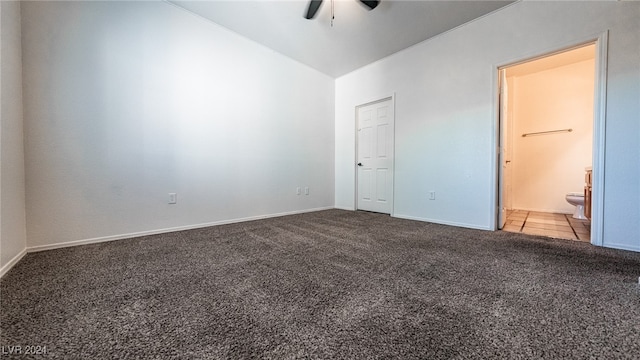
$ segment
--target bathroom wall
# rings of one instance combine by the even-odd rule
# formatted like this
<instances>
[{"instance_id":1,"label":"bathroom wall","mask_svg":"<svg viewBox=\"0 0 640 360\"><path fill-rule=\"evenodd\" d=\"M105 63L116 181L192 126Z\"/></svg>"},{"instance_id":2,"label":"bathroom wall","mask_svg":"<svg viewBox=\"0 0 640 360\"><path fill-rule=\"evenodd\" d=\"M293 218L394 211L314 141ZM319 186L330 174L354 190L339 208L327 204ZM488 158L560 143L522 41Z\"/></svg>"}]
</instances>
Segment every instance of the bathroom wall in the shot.
<instances>
[{"instance_id":1,"label":"bathroom wall","mask_svg":"<svg viewBox=\"0 0 640 360\"><path fill-rule=\"evenodd\" d=\"M589 60L520 76L514 76L508 92L513 105L512 114L513 118L512 187L512 208L525 210L564 213L572 213L575 207L566 202L565 195L569 192L583 192L585 167L592 166L593 111L595 60ZM521 137L525 133L556 130L572 128L572 132L567 132Z\"/></svg>"}]
</instances>

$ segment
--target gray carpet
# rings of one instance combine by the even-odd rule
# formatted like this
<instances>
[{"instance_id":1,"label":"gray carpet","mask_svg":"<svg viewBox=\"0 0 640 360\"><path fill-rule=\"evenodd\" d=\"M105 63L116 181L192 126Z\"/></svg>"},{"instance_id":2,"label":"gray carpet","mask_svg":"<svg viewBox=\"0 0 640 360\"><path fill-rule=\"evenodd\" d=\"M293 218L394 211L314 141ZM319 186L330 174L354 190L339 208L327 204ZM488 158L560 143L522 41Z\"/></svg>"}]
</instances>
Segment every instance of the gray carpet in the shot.
<instances>
[{"instance_id":1,"label":"gray carpet","mask_svg":"<svg viewBox=\"0 0 640 360\"><path fill-rule=\"evenodd\" d=\"M512 233L480 231L391 218L380 214L332 210L29 254L1 280L0 344L5 357L9 346L46 345L48 354L32 358L204 359L237 358L399 358L403 359L560 358L637 359L640 352L640 254L601 248L582 243Z\"/></svg>"}]
</instances>

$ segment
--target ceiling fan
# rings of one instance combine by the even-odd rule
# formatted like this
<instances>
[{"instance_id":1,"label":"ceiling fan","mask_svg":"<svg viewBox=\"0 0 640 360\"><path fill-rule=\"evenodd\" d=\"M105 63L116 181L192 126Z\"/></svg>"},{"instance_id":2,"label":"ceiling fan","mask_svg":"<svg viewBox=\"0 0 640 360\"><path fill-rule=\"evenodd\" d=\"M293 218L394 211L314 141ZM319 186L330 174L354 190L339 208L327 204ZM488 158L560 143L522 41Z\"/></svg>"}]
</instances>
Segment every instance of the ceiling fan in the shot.
<instances>
[{"instance_id":1,"label":"ceiling fan","mask_svg":"<svg viewBox=\"0 0 640 360\"><path fill-rule=\"evenodd\" d=\"M307 19L311 19L315 16L323 1L324 0L310 0L309 3L308 9L304 17ZM380 2L379 0L375 1L372 1L358 0L363 4L370 10L372 10L378 6Z\"/></svg>"}]
</instances>

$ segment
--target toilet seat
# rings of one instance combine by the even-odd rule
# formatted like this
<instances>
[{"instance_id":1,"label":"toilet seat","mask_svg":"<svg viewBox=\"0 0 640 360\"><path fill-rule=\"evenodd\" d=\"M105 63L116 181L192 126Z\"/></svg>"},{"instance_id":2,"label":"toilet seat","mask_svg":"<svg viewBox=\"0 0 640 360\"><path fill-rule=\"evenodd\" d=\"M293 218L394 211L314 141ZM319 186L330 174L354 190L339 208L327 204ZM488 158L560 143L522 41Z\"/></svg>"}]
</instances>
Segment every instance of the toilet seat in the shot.
<instances>
[{"instance_id":1,"label":"toilet seat","mask_svg":"<svg viewBox=\"0 0 640 360\"><path fill-rule=\"evenodd\" d=\"M575 196L584 197L584 193L580 192L570 192L566 194L569 196Z\"/></svg>"}]
</instances>

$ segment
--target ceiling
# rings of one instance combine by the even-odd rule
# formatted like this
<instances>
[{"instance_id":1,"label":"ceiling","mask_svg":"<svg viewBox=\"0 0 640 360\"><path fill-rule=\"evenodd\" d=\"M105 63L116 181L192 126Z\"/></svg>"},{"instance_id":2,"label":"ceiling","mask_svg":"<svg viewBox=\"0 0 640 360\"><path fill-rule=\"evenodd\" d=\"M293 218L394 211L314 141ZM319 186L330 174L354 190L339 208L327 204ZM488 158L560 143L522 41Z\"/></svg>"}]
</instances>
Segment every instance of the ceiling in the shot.
<instances>
[{"instance_id":1,"label":"ceiling","mask_svg":"<svg viewBox=\"0 0 640 360\"><path fill-rule=\"evenodd\" d=\"M333 77L338 77L491 12L514 1L428 1L382 0L378 7L369 12L358 0L334 0L333 8L335 17L331 25L332 1L325 0L314 19L308 20L303 17L308 5L306 0L201 1L168 0L176 5L212 21L241 35Z\"/></svg>"}]
</instances>

